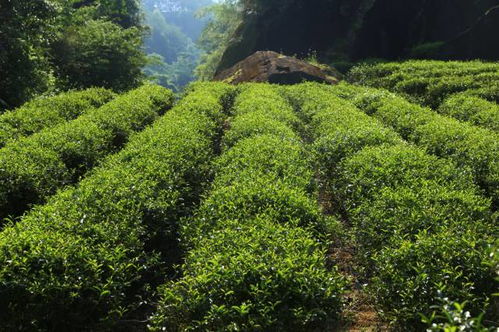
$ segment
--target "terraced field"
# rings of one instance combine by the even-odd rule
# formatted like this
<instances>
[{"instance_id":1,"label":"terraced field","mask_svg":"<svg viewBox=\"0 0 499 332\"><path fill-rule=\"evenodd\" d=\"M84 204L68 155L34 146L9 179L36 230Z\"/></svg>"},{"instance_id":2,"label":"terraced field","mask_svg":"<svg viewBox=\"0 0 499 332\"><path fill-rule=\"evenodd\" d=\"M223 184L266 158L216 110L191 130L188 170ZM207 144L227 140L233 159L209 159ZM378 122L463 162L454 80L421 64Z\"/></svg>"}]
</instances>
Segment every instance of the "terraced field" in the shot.
<instances>
[{"instance_id":1,"label":"terraced field","mask_svg":"<svg viewBox=\"0 0 499 332\"><path fill-rule=\"evenodd\" d=\"M89 91L89 101L77 93L74 101L53 101L54 107L27 106L2 116L29 120L33 123L6 138L0 151L0 262L0 330L93 331L308 331L415 330L452 331L456 329L485 331L497 327L499 251L497 217L499 186L499 142L494 111L498 109L492 86L499 81L496 64L469 63L465 70L457 63L407 63L355 69L351 78L370 87L342 83L336 86L307 83L291 86L252 84L194 83L175 104L172 92L148 85L120 96L104 91ZM449 92L411 93L392 83L421 68L433 68L427 92L443 82L454 82L455 72L464 77L480 76L469 89ZM417 85L422 85L430 74L420 74ZM483 111L492 116L470 117ZM390 88L400 96L378 87Z\"/></svg>"}]
</instances>

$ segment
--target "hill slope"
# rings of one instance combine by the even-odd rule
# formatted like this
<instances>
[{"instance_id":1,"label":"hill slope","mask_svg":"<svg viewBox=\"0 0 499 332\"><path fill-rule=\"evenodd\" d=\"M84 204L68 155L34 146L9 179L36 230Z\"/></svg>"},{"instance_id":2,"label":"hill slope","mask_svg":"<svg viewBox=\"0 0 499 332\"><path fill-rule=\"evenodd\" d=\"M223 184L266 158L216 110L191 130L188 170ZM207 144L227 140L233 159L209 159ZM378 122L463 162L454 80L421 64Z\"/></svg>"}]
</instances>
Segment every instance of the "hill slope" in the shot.
<instances>
[{"instance_id":1,"label":"hill slope","mask_svg":"<svg viewBox=\"0 0 499 332\"><path fill-rule=\"evenodd\" d=\"M499 143L497 132L439 110L444 97L434 100L426 93L396 95L383 89L342 83L336 86L308 83L286 86L254 84L195 83L170 110L172 93L148 86L116 98L102 109L123 103L132 119L151 108L150 125L138 133L127 132L127 139L78 177L73 185L61 184L19 218L6 222L0 232L0 330L124 330L181 331L192 330L311 331L384 327L402 330L442 330L446 327L477 329L497 326L498 231L497 222ZM351 75L361 83L391 87L392 78L404 82L416 68L418 80L430 67L429 87L452 79L453 68L487 73L497 71L497 65L474 63L411 62L356 69ZM491 83L479 80L467 90L440 92L438 96L476 96ZM371 317L367 327L360 322L366 314ZM111 121L118 128L125 117ZM57 126L40 131L58 133ZM138 105L133 96L145 99ZM419 101L439 108L418 105ZM14 138L0 153L16 142ZM498 105L491 98L486 105Z\"/></svg>"}]
</instances>

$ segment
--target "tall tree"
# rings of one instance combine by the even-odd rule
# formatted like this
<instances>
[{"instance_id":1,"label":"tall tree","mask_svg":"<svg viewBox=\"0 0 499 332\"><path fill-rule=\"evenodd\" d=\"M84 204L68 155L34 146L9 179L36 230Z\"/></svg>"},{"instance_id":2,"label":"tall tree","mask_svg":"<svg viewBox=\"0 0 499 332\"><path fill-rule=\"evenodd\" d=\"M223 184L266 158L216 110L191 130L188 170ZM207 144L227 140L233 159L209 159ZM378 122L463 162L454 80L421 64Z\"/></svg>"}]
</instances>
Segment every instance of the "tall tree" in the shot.
<instances>
[{"instance_id":1,"label":"tall tree","mask_svg":"<svg viewBox=\"0 0 499 332\"><path fill-rule=\"evenodd\" d=\"M145 62L145 55L141 49L141 41L144 30L141 24L140 0L0 0L0 109L13 108L39 94L55 89L84 88L90 85L111 87L116 90L122 90L138 84L142 75L140 68ZM122 72L116 69L117 64L123 67ZM82 78L81 74L89 77Z\"/></svg>"},{"instance_id":2,"label":"tall tree","mask_svg":"<svg viewBox=\"0 0 499 332\"><path fill-rule=\"evenodd\" d=\"M47 86L50 74L46 52L55 34L54 24L57 13L57 4L47 0L34 0L30 1L20 0L0 0L0 110L17 106L33 96L45 90Z\"/></svg>"}]
</instances>

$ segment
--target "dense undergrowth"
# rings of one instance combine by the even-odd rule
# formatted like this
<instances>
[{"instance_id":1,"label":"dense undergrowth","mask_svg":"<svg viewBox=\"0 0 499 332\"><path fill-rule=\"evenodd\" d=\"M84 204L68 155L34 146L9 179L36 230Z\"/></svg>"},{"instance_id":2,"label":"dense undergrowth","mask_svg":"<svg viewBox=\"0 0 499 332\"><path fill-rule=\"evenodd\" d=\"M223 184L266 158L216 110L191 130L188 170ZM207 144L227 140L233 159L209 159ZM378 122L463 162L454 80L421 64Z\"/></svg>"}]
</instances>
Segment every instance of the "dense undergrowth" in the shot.
<instances>
[{"instance_id":1,"label":"dense undergrowth","mask_svg":"<svg viewBox=\"0 0 499 332\"><path fill-rule=\"evenodd\" d=\"M0 233L0 330L93 331L121 330L186 331L311 331L336 330L348 325L347 294L354 289L364 292L386 327L396 330L490 330L498 326L498 233L499 141L497 135L497 65L479 63L407 62L355 68L350 75L357 85L343 83L334 87L312 83L283 87L266 84L246 84L235 87L219 83L194 83L173 107L173 93L155 86L146 86L120 96L98 88L40 100L0 116L1 147L0 152L0 214L4 219ZM328 250L341 244L353 248L352 266L355 282L338 267L341 263L328 255Z\"/></svg>"}]
</instances>

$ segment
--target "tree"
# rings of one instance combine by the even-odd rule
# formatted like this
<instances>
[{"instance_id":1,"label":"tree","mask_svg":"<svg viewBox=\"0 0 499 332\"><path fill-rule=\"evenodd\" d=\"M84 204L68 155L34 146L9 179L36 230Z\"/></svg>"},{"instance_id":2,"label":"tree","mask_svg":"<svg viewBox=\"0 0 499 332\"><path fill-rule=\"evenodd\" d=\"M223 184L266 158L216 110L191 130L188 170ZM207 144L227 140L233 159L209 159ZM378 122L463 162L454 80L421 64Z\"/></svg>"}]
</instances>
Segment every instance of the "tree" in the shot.
<instances>
[{"instance_id":1,"label":"tree","mask_svg":"<svg viewBox=\"0 0 499 332\"><path fill-rule=\"evenodd\" d=\"M141 51L143 30L141 22L140 0L0 0L0 110L16 107L34 97L43 93L48 93L59 88L79 88L91 85L111 87L120 90L136 85L141 76L140 68L145 62L145 56ZM118 71L116 66L122 66L124 70ZM99 49L106 50L101 55ZM91 75L84 78L79 75ZM109 37L102 36L109 32ZM132 75L125 79L124 75ZM97 48L91 51L91 47Z\"/></svg>"},{"instance_id":2,"label":"tree","mask_svg":"<svg viewBox=\"0 0 499 332\"><path fill-rule=\"evenodd\" d=\"M47 0L35 0L31 1L17 0L0 0L0 110L15 107L37 94L47 89L49 83L50 73L46 51L54 37L54 24L58 6Z\"/></svg>"},{"instance_id":3,"label":"tree","mask_svg":"<svg viewBox=\"0 0 499 332\"><path fill-rule=\"evenodd\" d=\"M199 12L199 17L207 16L211 17L209 23L207 24L198 41L198 45L205 53L201 59L201 63L196 69L196 76L201 79L208 80L212 78L222 57L223 53L227 47L230 41L232 36L241 22L245 8L238 0L226 0L228 1L208 7Z\"/></svg>"},{"instance_id":4,"label":"tree","mask_svg":"<svg viewBox=\"0 0 499 332\"><path fill-rule=\"evenodd\" d=\"M146 58L141 48L142 42L142 31L135 27L124 29L114 23L103 20L90 20L85 25L69 27L65 32L62 39L54 44L54 61L56 69L56 73L60 86L66 89L75 88L84 88L94 86L100 86L112 89L116 91L124 91L136 87L143 79L141 69L146 63Z\"/></svg>"}]
</instances>

